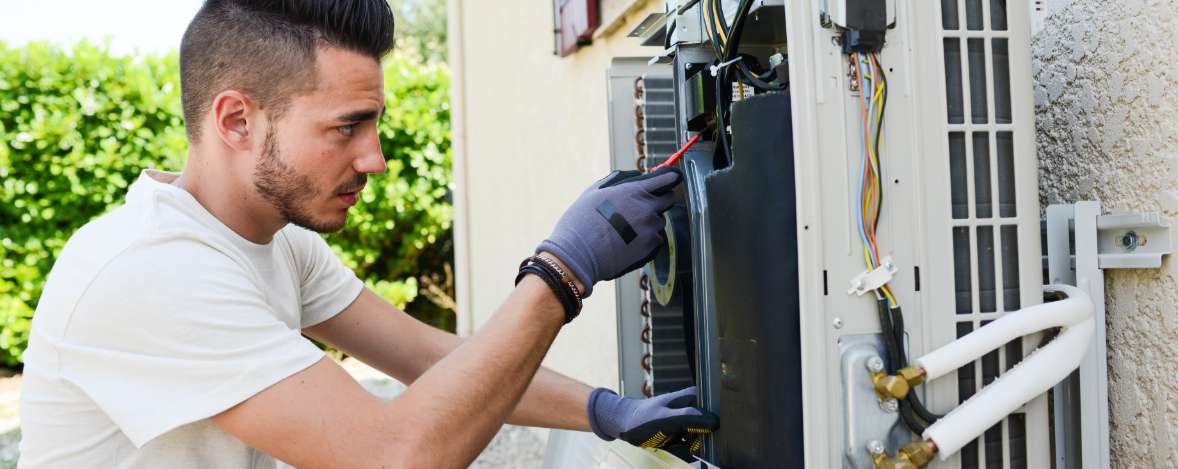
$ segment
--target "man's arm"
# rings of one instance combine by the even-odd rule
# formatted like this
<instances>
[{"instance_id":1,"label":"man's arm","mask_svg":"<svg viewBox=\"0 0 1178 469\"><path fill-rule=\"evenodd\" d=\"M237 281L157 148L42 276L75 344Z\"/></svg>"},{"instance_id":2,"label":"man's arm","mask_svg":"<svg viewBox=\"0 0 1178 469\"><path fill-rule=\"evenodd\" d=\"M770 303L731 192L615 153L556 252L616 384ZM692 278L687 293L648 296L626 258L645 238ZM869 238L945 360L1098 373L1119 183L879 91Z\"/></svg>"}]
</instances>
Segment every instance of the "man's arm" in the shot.
<instances>
[{"instance_id":1,"label":"man's arm","mask_svg":"<svg viewBox=\"0 0 1178 469\"><path fill-rule=\"evenodd\" d=\"M398 314L389 325L417 332L396 334L401 344L381 335L350 341L342 336L368 328L367 320L382 309L372 306L374 295L365 292L356 303L369 306L354 309L368 313L340 317L336 327L309 328L308 333L328 341L353 343L348 351L368 360L380 360L387 373L413 382L405 392L387 404L368 394L336 364L327 359L287 378L213 418L218 425L247 444L299 466L367 466L454 467L469 464L507 418L514 411L568 313L544 279L526 274L507 300L475 335L455 346L456 338L440 339ZM564 271L571 271L579 289L588 295L597 281L616 278L652 258L663 241L663 212L674 203L671 190L680 178L674 169L647 174L617 171L589 187L572 205L537 251L552 253ZM583 385L545 372L514 421L584 429L586 417L592 430L603 439L621 438L633 444L659 447L696 438L716 427L715 417L694 407L694 388L645 400L626 399L600 387L585 397ZM418 353L431 357L426 360L378 359L385 355L404 358Z\"/></svg>"},{"instance_id":2,"label":"man's arm","mask_svg":"<svg viewBox=\"0 0 1178 469\"><path fill-rule=\"evenodd\" d=\"M339 314L328 320L304 330L306 335L328 344L406 384L412 384L426 371L461 344L463 339L423 323L396 308L370 290L365 289L356 301ZM553 371L540 367L526 392L508 419L513 424L585 431L590 431L586 408L590 387Z\"/></svg>"},{"instance_id":3,"label":"man's arm","mask_svg":"<svg viewBox=\"0 0 1178 469\"><path fill-rule=\"evenodd\" d=\"M461 467L469 464L489 441L518 402L565 319L559 302L544 280L527 275L495 314L490 322L418 378L404 393L386 404L366 392L336 364L326 359L285 379L236 406L211 418L216 424L245 443L299 467Z\"/></svg>"}]
</instances>

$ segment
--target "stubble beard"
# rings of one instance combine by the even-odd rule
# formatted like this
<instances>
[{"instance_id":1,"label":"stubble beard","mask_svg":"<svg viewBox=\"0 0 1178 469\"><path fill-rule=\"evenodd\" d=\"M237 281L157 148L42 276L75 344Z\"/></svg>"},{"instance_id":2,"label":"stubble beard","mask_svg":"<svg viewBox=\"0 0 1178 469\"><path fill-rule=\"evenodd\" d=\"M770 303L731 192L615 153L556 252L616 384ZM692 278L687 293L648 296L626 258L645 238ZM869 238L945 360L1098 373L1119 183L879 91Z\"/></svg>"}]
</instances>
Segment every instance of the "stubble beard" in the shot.
<instances>
[{"instance_id":1,"label":"stubble beard","mask_svg":"<svg viewBox=\"0 0 1178 469\"><path fill-rule=\"evenodd\" d=\"M272 127L268 130L264 143L262 156L255 166L254 173L255 188L260 195L273 206L286 221L309 230L321 233L327 233L340 230L346 222L346 217L338 221L326 221L316 220L307 208L311 202L318 199L320 193L309 177L298 173L284 162L279 149L276 129Z\"/></svg>"}]
</instances>

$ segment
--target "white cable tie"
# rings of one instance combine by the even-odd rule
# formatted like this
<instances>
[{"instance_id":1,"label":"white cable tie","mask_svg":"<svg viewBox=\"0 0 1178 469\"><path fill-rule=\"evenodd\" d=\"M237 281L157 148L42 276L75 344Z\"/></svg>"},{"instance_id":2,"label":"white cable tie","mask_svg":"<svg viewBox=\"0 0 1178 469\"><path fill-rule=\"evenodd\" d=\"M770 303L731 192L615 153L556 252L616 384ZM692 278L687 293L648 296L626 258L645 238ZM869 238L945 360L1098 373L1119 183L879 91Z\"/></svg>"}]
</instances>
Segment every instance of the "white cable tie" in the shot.
<instances>
[{"instance_id":1,"label":"white cable tie","mask_svg":"<svg viewBox=\"0 0 1178 469\"><path fill-rule=\"evenodd\" d=\"M875 269L870 271L864 271L853 278L850 283L851 288L847 291L848 295L862 295L868 292L876 290L891 281L894 275L898 272L898 268L895 264L890 256L881 259L881 265Z\"/></svg>"},{"instance_id":2,"label":"white cable tie","mask_svg":"<svg viewBox=\"0 0 1178 469\"><path fill-rule=\"evenodd\" d=\"M711 66L710 69L711 75L714 77L718 75L719 70L727 66L740 61L743 58L738 56L734 59Z\"/></svg>"}]
</instances>

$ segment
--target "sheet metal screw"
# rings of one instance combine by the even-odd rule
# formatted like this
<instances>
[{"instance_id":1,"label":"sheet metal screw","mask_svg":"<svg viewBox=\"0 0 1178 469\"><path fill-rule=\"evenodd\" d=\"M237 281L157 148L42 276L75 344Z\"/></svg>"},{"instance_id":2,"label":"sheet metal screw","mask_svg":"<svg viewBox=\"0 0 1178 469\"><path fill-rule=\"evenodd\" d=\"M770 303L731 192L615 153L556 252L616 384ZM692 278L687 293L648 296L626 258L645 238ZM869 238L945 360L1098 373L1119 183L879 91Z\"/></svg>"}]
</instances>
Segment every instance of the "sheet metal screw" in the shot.
<instances>
[{"instance_id":1,"label":"sheet metal screw","mask_svg":"<svg viewBox=\"0 0 1178 469\"><path fill-rule=\"evenodd\" d=\"M892 398L888 398L881 401L880 406L884 411L890 413L894 413L898 411L899 405L897 400Z\"/></svg>"},{"instance_id":2,"label":"sheet metal screw","mask_svg":"<svg viewBox=\"0 0 1178 469\"><path fill-rule=\"evenodd\" d=\"M870 372L874 373L879 372L884 370L884 364L881 358L877 356L871 356L866 362L866 366Z\"/></svg>"},{"instance_id":3,"label":"sheet metal screw","mask_svg":"<svg viewBox=\"0 0 1178 469\"><path fill-rule=\"evenodd\" d=\"M836 317L835 319L834 317L832 324L835 329L841 329L843 326L843 320L840 318Z\"/></svg>"},{"instance_id":4,"label":"sheet metal screw","mask_svg":"<svg viewBox=\"0 0 1178 469\"><path fill-rule=\"evenodd\" d=\"M872 440L867 443L866 448L869 454L876 455L883 454L885 450L883 443L877 440Z\"/></svg>"}]
</instances>

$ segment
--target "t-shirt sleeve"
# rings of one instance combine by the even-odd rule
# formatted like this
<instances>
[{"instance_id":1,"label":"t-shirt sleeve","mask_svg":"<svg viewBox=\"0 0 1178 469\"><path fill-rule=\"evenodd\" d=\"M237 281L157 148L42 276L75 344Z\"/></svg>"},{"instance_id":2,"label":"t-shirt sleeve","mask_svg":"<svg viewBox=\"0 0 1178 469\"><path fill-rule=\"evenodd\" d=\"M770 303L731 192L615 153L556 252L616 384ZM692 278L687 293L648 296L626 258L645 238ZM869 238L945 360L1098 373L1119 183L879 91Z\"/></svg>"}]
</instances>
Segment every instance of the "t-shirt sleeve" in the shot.
<instances>
[{"instance_id":1,"label":"t-shirt sleeve","mask_svg":"<svg viewBox=\"0 0 1178 469\"><path fill-rule=\"evenodd\" d=\"M196 240L176 240L137 246L109 262L78 300L72 316L56 348L62 375L79 386L138 447L176 427L218 414L324 358L324 353L273 313L258 283L237 261Z\"/></svg>"},{"instance_id":2,"label":"t-shirt sleeve","mask_svg":"<svg viewBox=\"0 0 1178 469\"><path fill-rule=\"evenodd\" d=\"M285 229L295 250L295 258L301 273L300 287L302 307L301 322L304 328L312 326L331 318L345 309L354 302L364 288L364 284L351 269L345 266L322 237L316 233L300 228L291 226Z\"/></svg>"}]
</instances>

